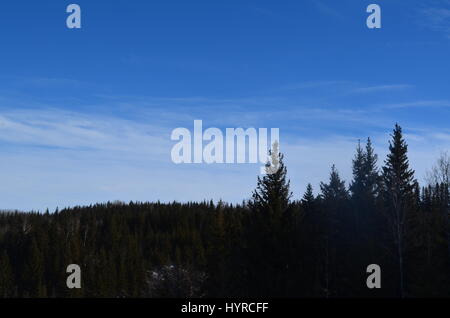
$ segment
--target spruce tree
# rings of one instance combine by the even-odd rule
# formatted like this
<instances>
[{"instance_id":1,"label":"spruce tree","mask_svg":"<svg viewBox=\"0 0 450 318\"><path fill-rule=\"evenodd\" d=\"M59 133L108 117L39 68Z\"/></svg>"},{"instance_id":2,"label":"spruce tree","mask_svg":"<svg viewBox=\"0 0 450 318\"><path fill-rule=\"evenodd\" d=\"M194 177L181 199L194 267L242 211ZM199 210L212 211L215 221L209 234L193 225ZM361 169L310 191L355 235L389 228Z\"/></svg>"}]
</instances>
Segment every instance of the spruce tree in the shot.
<instances>
[{"instance_id":1,"label":"spruce tree","mask_svg":"<svg viewBox=\"0 0 450 318\"><path fill-rule=\"evenodd\" d=\"M364 151L361 146L360 141L359 141L356 149L356 153L352 163L353 163L353 180L350 186L350 190L352 194L353 199L358 202L364 199L365 182L366 176L365 166L366 164L366 160Z\"/></svg>"},{"instance_id":2,"label":"spruce tree","mask_svg":"<svg viewBox=\"0 0 450 318\"><path fill-rule=\"evenodd\" d=\"M286 210L287 210L292 193L290 191L290 182L287 178L287 170L283 161L284 157L283 154L279 153L278 143L275 142L272 149L269 153L272 160L266 164L266 173L262 178L258 177L257 186L252 195L252 199L249 203L252 210L261 212L273 220L280 220Z\"/></svg>"},{"instance_id":3,"label":"spruce tree","mask_svg":"<svg viewBox=\"0 0 450 318\"><path fill-rule=\"evenodd\" d=\"M380 253L377 247L380 223L379 213L376 208L377 203L379 184L379 176L377 166L377 156L374 151L370 138L368 138L365 148L362 147L359 141L356 149L356 153L353 162L353 180L350 186L350 190L352 197L352 221L349 230L354 234L354 238L352 246L355 249L351 252L355 255L354 262L356 268L365 268L367 265L380 262ZM362 284L359 293L365 293L369 292ZM364 280L365 272L360 272L361 275L354 279ZM369 293L373 294L373 290Z\"/></svg>"},{"instance_id":4,"label":"spruce tree","mask_svg":"<svg viewBox=\"0 0 450 318\"><path fill-rule=\"evenodd\" d=\"M356 151L355 157L353 160L353 180L350 186L350 190L355 203L360 204L359 208L364 209L367 207L361 206L365 202L369 201L368 203L372 204L377 194L379 183L379 176L377 166L377 162L378 158L374 151L370 138L368 137L365 149L362 148L359 141Z\"/></svg>"},{"instance_id":5,"label":"spruce tree","mask_svg":"<svg viewBox=\"0 0 450 318\"><path fill-rule=\"evenodd\" d=\"M348 249L348 237L350 221L348 206L348 192L346 188L345 183L340 177L339 173L334 164L332 166L328 183L321 183L321 191L322 207L324 210L325 223L324 221L324 245L323 256L324 268L323 287L325 297L334 297L337 295L344 295L348 292L351 292L345 281L349 279L348 275L352 270L349 264L349 258L347 257Z\"/></svg>"},{"instance_id":6,"label":"spruce tree","mask_svg":"<svg viewBox=\"0 0 450 318\"><path fill-rule=\"evenodd\" d=\"M414 172L409 166L409 161L407 155L408 147L403 137L401 128L397 123L391 135L392 139L389 143L389 152L383 168L383 195L386 206L386 213L393 238L398 269L399 283L399 293L402 298L406 295L405 276L405 261L406 235L409 219L413 208L412 203L414 199L414 189L415 185Z\"/></svg>"},{"instance_id":7,"label":"spruce tree","mask_svg":"<svg viewBox=\"0 0 450 318\"><path fill-rule=\"evenodd\" d=\"M270 153L271 161L266 164L266 174L262 178L258 177L257 187L248 205L251 212L249 239L250 257L249 276L251 287L251 296L281 296L286 294L288 278L289 258L292 253L291 242L285 240L293 230L294 216L290 202L292 194L289 188L290 182L287 178L287 170L283 161L283 155L279 153L278 145L276 141Z\"/></svg>"},{"instance_id":8,"label":"spruce tree","mask_svg":"<svg viewBox=\"0 0 450 318\"><path fill-rule=\"evenodd\" d=\"M345 186L345 181L341 180L339 173L334 164L333 163L331 170L330 176L328 184L322 182L320 187L322 192L321 196L322 196L323 200L328 201L333 201L346 200L348 197L348 192Z\"/></svg>"},{"instance_id":9,"label":"spruce tree","mask_svg":"<svg viewBox=\"0 0 450 318\"><path fill-rule=\"evenodd\" d=\"M380 180L379 173L377 165L378 157L373 148L372 143L370 138L368 137L365 150L364 171L364 175L365 179L364 182L366 191L369 196L368 200L374 200L378 193Z\"/></svg>"},{"instance_id":10,"label":"spruce tree","mask_svg":"<svg viewBox=\"0 0 450 318\"><path fill-rule=\"evenodd\" d=\"M315 200L315 198L313 192L313 188L311 184L309 182L306 189L306 191L302 199L302 203L304 207L310 207L314 204Z\"/></svg>"},{"instance_id":11,"label":"spruce tree","mask_svg":"<svg viewBox=\"0 0 450 318\"><path fill-rule=\"evenodd\" d=\"M320 198L314 196L312 184L308 184L305 192L301 201L301 205L304 212L304 216L302 220L302 225L298 234L300 241L300 247L298 253L300 259L300 253L302 257L301 271L298 286L298 293L300 297L318 297L323 296L324 287L323 280L323 274L326 263L323 251L327 248L326 243L326 238L328 234L326 227L327 216L324 210L321 206Z\"/></svg>"}]
</instances>

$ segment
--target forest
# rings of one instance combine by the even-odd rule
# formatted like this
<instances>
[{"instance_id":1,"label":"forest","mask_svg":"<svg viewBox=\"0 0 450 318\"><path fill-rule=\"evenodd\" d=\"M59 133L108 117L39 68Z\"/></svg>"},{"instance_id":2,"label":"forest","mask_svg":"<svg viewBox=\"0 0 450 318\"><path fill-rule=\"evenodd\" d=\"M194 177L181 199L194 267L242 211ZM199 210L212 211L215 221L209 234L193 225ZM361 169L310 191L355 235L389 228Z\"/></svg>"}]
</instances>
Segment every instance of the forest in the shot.
<instances>
[{"instance_id":1,"label":"forest","mask_svg":"<svg viewBox=\"0 0 450 318\"><path fill-rule=\"evenodd\" d=\"M281 154L278 170L258 178L250 199L239 204L204 202L174 203L113 202L44 212L0 212L0 297L129 298L265 297L272 298L320 298L375 297L402 298L431 297L435 298L450 297L450 212L449 189L450 161L444 155L432 169L427 184L419 185L408 159L408 147L400 126L396 125L392 132L387 157L380 161L369 138L364 145L358 143L352 164L353 177L347 186L334 165L328 179L315 190L310 184L303 195L296 197L291 193L288 173ZM77 263L82 269L82 289L67 289L66 266ZM366 284L367 275L366 268L371 263L381 267L381 289L369 289Z\"/></svg>"}]
</instances>

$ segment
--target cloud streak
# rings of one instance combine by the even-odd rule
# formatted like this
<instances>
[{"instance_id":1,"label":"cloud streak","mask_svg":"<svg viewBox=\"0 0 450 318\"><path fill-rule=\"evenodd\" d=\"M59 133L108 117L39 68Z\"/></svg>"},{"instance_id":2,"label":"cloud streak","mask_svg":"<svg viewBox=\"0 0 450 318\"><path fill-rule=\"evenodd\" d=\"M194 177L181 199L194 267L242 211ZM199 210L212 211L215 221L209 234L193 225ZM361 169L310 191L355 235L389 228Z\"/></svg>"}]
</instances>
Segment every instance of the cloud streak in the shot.
<instances>
[{"instance_id":1,"label":"cloud streak","mask_svg":"<svg viewBox=\"0 0 450 318\"><path fill-rule=\"evenodd\" d=\"M448 100L420 100L418 101L402 102L385 105L386 108L421 108L426 107L424 108L431 107L450 107L450 101Z\"/></svg>"},{"instance_id":2,"label":"cloud streak","mask_svg":"<svg viewBox=\"0 0 450 318\"><path fill-rule=\"evenodd\" d=\"M413 87L412 85L404 84L396 84L392 85L381 85L364 87L356 88L351 92L355 93L359 93L357 94L364 93L375 93L389 91L393 91L409 89Z\"/></svg>"},{"instance_id":3,"label":"cloud streak","mask_svg":"<svg viewBox=\"0 0 450 318\"><path fill-rule=\"evenodd\" d=\"M448 8L442 7L430 7L422 10L422 14L425 20L424 25L432 30L443 33L450 40L450 2L444 2L449 6Z\"/></svg>"}]
</instances>

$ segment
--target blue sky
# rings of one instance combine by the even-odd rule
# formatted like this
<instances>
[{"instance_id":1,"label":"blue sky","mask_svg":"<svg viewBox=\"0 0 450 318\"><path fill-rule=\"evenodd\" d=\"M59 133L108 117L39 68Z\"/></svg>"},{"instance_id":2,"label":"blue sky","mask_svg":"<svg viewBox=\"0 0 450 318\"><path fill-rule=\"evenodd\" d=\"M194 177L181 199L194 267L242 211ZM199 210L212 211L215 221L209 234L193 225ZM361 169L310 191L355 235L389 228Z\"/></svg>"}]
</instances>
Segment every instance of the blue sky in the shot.
<instances>
[{"instance_id":1,"label":"blue sky","mask_svg":"<svg viewBox=\"0 0 450 318\"><path fill-rule=\"evenodd\" d=\"M0 11L0 209L44 209L115 200L154 201L222 199L235 203L250 197L260 165L174 165L170 157L171 146L170 133L176 127L192 128L194 119L202 119L205 127L253 127L280 128L281 150L285 153L295 197L300 198L308 181L317 189L320 181L327 179L330 166L335 163L346 181L351 179L351 159L358 139L372 138L383 163L390 131L397 121L403 126L410 148L411 163L420 181L441 150L450 149L450 80L450 0L376 1L342 0L268 1L264 0L192 1L91 1L73 0L82 8L82 30L66 29L66 6L72 2L43 0L39 1L2 1ZM371 3L380 4L382 11L382 29L370 31L366 26L366 7Z\"/></svg>"}]
</instances>

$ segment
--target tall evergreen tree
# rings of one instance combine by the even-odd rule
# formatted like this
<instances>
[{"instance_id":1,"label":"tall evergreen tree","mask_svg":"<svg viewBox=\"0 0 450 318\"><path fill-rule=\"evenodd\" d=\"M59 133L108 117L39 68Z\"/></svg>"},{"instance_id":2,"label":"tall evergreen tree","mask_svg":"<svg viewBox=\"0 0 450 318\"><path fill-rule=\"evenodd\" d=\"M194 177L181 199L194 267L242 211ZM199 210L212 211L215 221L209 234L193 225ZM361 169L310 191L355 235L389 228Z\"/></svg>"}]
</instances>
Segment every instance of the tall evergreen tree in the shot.
<instances>
[{"instance_id":1,"label":"tall evergreen tree","mask_svg":"<svg viewBox=\"0 0 450 318\"><path fill-rule=\"evenodd\" d=\"M315 200L312 184L308 183L306 190L302 199L302 203L304 206L305 207L310 207L314 204Z\"/></svg>"},{"instance_id":2,"label":"tall evergreen tree","mask_svg":"<svg viewBox=\"0 0 450 318\"><path fill-rule=\"evenodd\" d=\"M326 240L328 234L326 226L327 215L321 205L320 199L314 196L312 184L308 184L305 192L301 201L301 205L304 212L304 216L302 220L302 226L298 235L300 238L300 244L299 253L304 254L301 270L300 281L298 285L300 296L305 297L320 297L325 295L324 271L327 264L324 255L324 251L327 247Z\"/></svg>"},{"instance_id":3,"label":"tall evergreen tree","mask_svg":"<svg viewBox=\"0 0 450 318\"><path fill-rule=\"evenodd\" d=\"M350 219L348 212L348 192L345 185L345 181L341 180L339 173L333 164L330 174L329 183L321 183L321 197L325 220L324 225L324 253L323 257L324 265L323 288L325 297L334 297L337 295L345 295L349 291L348 284L344 282L349 279L348 275L352 270L348 262L350 261L347 255L349 242L347 238Z\"/></svg>"},{"instance_id":4,"label":"tall evergreen tree","mask_svg":"<svg viewBox=\"0 0 450 318\"><path fill-rule=\"evenodd\" d=\"M341 180L339 173L334 164L333 164L331 169L330 176L328 184L322 182L320 187L322 192L321 196L322 196L323 200L327 201L344 200L348 199L348 192L345 185L345 181Z\"/></svg>"},{"instance_id":5,"label":"tall evergreen tree","mask_svg":"<svg viewBox=\"0 0 450 318\"><path fill-rule=\"evenodd\" d=\"M355 156L353 160L353 180L350 186L350 190L352 197L352 217L351 230L354 234L354 238L352 246L355 250L351 252L355 255L354 262L356 268L365 268L368 264L380 263L381 254L377 247L379 239L380 221L380 214L377 210L377 203L379 187L379 176L377 166L377 156L374 151L370 138L368 138L364 149L358 141ZM360 293L365 294L369 292L364 285L360 284ZM364 280L365 272L359 270L360 276L354 279Z\"/></svg>"},{"instance_id":6,"label":"tall evergreen tree","mask_svg":"<svg viewBox=\"0 0 450 318\"><path fill-rule=\"evenodd\" d=\"M350 185L350 189L352 196L356 201L361 201L364 197L366 174L365 168L366 162L366 155L361 145L359 140L356 150L356 153L352 163L353 176L353 180Z\"/></svg>"},{"instance_id":7,"label":"tall evergreen tree","mask_svg":"<svg viewBox=\"0 0 450 318\"><path fill-rule=\"evenodd\" d=\"M250 243L252 257L249 270L251 283L254 288L251 294L262 296L281 296L286 294L289 257L291 253L291 242L285 240L292 231L294 217L290 200L292 194L290 190L290 182L287 178L287 170L283 161L283 155L279 153L278 145L276 141L270 153L271 161L266 164L266 174L262 178L258 177L257 187L248 205L251 212Z\"/></svg>"},{"instance_id":8,"label":"tall evergreen tree","mask_svg":"<svg viewBox=\"0 0 450 318\"><path fill-rule=\"evenodd\" d=\"M398 270L399 294L402 298L406 295L405 276L405 265L406 233L408 229L409 218L412 212L413 206L415 181L414 176L414 172L409 166L409 161L407 155L408 147L403 137L401 128L397 123L391 135L392 139L389 143L389 152L383 168L383 191L384 201L386 205L386 214L393 239Z\"/></svg>"},{"instance_id":9,"label":"tall evergreen tree","mask_svg":"<svg viewBox=\"0 0 450 318\"><path fill-rule=\"evenodd\" d=\"M378 156L375 152L370 138L368 137L365 150L364 172L365 180L365 188L369 196L369 200L374 200L379 193L380 179L379 173L377 165L378 160Z\"/></svg>"},{"instance_id":10,"label":"tall evergreen tree","mask_svg":"<svg viewBox=\"0 0 450 318\"><path fill-rule=\"evenodd\" d=\"M350 190L353 198L362 209L367 208L360 205L368 201L369 204L373 204L379 187L379 175L377 165L378 158L374 151L370 138L368 137L365 149L362 148L359 141L356 151L355 157L353 160L353 180L350 186Z\"/></svg>"},{"instance_id":11,"label":"tall evergreen tree","mask_svg":"<svg viewBox=\"0 0 450 318\"><path fill-rule=\"evenodd\" d=\"M252 195L252 200L248 203L252 210L257 211L263 214L274 222L279 222L288 208L290 199L293 195L290 191L290 182L287 178L287 170L283 161L283 154L279 153L278 142L275 142L272 149L269 153L272 160L266 164L266 174L262 178L258 177L257 186Z\"/></svg>"}]
</instances>

